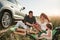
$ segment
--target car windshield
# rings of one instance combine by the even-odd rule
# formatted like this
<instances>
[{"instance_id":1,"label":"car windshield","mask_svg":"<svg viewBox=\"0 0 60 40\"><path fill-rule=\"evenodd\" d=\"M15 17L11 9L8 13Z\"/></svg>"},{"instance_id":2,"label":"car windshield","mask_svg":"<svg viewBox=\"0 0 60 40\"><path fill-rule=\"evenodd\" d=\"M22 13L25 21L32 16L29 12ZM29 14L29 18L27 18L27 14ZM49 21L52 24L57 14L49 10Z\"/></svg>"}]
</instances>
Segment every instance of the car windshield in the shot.
<instances>
[{"instance_id":1,"label":"car windshield","mask_svg":"<svg viewBox=\"0 0 60 40\"><path fill-rule=\"evenodd\" d=\"M16 4L16 0L8 0L8 1L13 3Z\"/></svg>"}]
</instances>

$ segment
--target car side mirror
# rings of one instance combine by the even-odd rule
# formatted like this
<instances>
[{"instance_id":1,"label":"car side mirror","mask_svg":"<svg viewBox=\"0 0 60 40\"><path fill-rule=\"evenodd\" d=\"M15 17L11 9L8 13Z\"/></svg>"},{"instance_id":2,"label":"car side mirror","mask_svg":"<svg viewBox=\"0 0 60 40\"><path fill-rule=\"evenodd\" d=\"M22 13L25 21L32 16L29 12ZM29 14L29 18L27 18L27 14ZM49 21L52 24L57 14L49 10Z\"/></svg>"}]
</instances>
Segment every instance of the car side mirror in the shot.
<instances>
[{"instance_id":1,"label":"car side mirror","mask_svg":"<svg viewBox=\"0 0 60 40\"><path fill-rule=\"evenodd\" d=\"M25 8L26 7L22 7L21 10L24 10Z\"/></svg>"},{"instance_id":2,"label":"car side mirror","mask_svg":"<svg viewBox=\"0 0 60 40\"><path fill-rule=\"evenodd\" d=\"M20 11L25 9L25 7L22 7Z\"/></svg>"},{"instance_id":3,"label":"car side mirror","mask_svg":"<svg viewBox=\"0 0 60 40\"><path fill-rule=\"evenodd\" d=\"M24 10L26 8L24 7L21 9Z\"/></svg>"}]
</instances>

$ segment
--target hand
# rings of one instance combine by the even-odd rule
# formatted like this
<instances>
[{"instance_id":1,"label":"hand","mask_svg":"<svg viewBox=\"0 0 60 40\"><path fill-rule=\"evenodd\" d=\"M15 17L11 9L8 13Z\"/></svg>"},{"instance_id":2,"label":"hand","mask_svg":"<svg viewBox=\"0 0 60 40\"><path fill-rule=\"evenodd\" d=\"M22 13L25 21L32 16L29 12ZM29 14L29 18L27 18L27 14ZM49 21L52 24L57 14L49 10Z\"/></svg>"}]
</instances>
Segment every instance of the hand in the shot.
<instances>
[{"instance_id":1,"label":"hand","mask_svg":"<svg viewBox=\"0 0 60 40\"><path fill-rule=\"evenodd\" d=\"M34 26L34 24L31 24L31 26Z\"/></svg>"}]
</instances>

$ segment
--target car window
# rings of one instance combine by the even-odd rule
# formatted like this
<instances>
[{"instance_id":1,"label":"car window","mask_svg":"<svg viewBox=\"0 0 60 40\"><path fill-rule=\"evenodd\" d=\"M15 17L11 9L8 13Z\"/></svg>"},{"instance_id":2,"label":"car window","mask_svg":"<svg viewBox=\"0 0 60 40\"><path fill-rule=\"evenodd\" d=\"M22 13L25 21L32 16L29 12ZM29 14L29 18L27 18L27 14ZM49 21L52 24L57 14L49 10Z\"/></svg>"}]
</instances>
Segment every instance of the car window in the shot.
<instances>
[{"instance_id":1,"label":"car window","mask_svg":"<svg viewBox=\"0 0 60 40\"><path fill-rule=\"evenodd\" d=\"M16 0L6 0L15 4L16 4Z\"/></svg>"},{"instance_id":2,"label":"car window","mask_svg":"<svg viewBox=\"0 0 60 40\"><path fill-rule=\"evenodd\" d=\"M1 2L0 3L0 10L2 6L3 6Z\"/></svg>"}]
</instances>

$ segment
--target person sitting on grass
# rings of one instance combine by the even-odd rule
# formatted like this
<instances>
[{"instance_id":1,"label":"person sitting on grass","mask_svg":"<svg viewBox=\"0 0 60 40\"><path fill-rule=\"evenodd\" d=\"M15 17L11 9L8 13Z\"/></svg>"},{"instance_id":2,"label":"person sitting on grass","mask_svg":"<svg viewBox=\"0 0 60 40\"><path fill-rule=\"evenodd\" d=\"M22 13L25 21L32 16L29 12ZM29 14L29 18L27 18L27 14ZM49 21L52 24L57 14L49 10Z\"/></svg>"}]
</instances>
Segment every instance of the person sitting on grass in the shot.
<instances>
[{"instance_id":1,"label":"person sitting on grass","mask_svg":"<svg viewBox=\"0 0 60 40\"><path fill-rule=\"evenodd\" d=\"M15 30L20 32L15 32L13 33L24 35L26 34L26 30L32 30L30 29L34 26L32 25L36 23L36 20L34 16L33 15L33 11L29 11L29 15L27 15L24 17L24 21L18 21L14 28L10 28L13 29L17 29ZM24 29L19 28L17 27L22 27Z\"/></svg>"},{"instance_id":2,"label":"person sitting on grass","mask_svg":"<svg viewBox=\"0 0 60 40\"><path fill-rule=\"evenodd\" d=\"M46 32L48 33L44 34L46 33L42 33L40 37L37 39L41 39L44 38L48 40L52 40L52 25L50 24L46 24L47 30L46 28L47 31Z\"/></svg>"}]
</instances>

